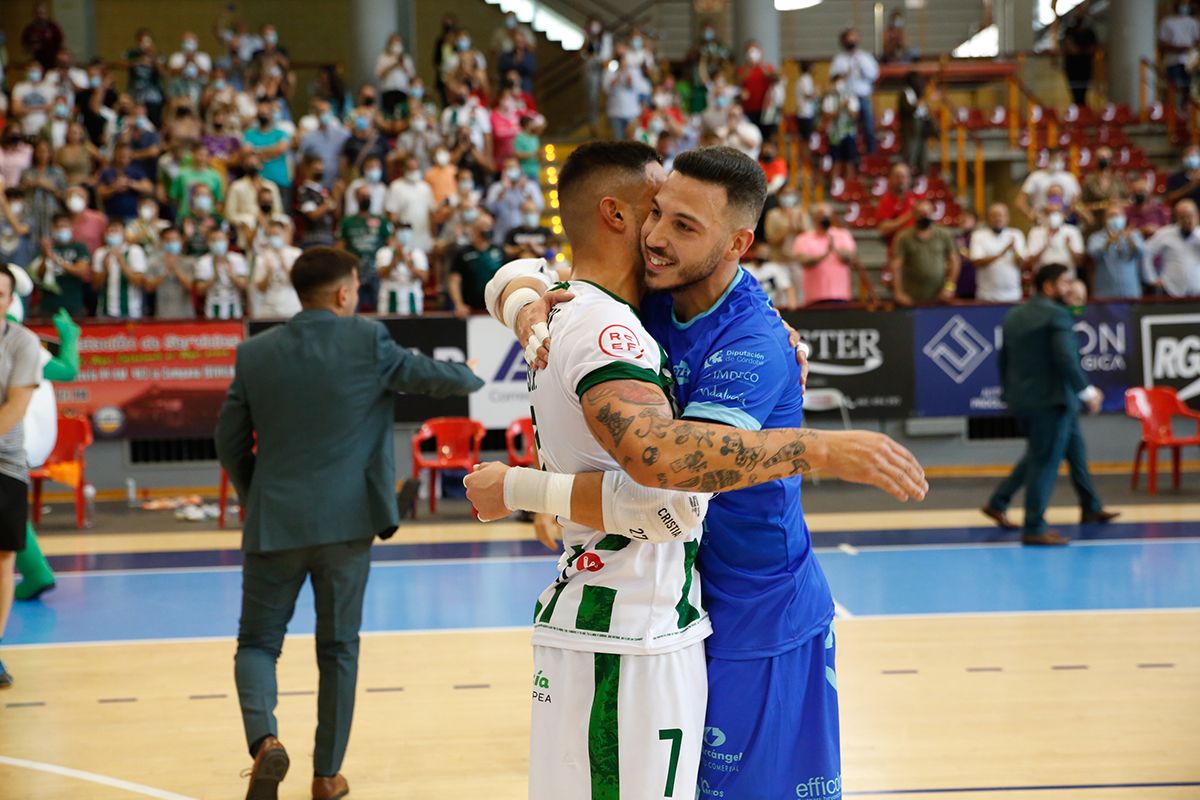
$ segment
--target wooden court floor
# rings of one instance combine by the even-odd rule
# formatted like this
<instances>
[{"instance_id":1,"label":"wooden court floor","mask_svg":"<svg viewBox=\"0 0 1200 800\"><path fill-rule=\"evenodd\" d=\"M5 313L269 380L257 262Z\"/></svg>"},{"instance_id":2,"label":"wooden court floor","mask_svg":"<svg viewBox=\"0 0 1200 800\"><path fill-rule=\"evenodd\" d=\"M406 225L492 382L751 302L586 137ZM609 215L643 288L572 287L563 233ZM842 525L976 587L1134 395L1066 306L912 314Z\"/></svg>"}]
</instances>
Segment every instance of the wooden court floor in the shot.
<instances>
[{"instance_id":1,"label":"wooden court floor","mask_svg":"<svg viewBox=\"0 0 1200 800\"><path fill-rule=\"evenodd\" d=\"M1200 611L996 614L844 619L837 622L845 797L1034 800L1169 800L1200 797ZM6 659L21 682L20 701L13 691L1 696L0 800L76 800L242 798L245 789L238 772L248 766L233 689L231 639L185 642L35 647L7 650ZM364 640L355 726L345 769L354 797L364 800L517 800L524 797L531 671L528 630L368 635ZM280 797L295 800L307 797L316 683L311 637L289 638L280 666L282 737L294 765Z\"/></svg>"}]
</instances>

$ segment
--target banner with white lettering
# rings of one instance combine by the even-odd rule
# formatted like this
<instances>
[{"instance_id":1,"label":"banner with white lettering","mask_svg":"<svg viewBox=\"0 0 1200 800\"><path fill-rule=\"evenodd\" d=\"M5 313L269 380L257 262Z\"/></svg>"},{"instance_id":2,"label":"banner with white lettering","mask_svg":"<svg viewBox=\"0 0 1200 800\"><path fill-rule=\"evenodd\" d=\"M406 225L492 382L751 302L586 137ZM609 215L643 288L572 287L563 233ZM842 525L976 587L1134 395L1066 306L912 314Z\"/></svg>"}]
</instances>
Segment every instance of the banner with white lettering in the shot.
<instances>
[{"instance_id":1,"label":"banner with white lettering","mask_svg":"<svg viewBox=\"0 0 1200 800\"><path fill-rule=\"evenodd\" d=\"M1160 306L1138 306L1134 314L1139 336L1138 359L1130 381L1135 385L1172 387L1191 408L1200 410L1200 304L1165 304Z\"/></svg>"}]
</instances>

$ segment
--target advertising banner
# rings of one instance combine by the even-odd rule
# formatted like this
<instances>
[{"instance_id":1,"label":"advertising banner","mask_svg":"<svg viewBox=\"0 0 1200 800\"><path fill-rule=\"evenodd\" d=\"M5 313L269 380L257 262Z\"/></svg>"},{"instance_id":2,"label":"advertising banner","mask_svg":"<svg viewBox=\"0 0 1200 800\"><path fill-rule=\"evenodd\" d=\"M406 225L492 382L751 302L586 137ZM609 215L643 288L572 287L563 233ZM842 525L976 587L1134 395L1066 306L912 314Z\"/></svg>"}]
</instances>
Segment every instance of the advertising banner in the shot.
<instances>
[{"instance_id":1,"label":"advertising banner","mask_svg":"<svg viewBox=\"0 0 1200 800\"><path fill-rule=\"evenodd\" d=\"M474 316L467 321L467 351L471 358L478 361L478 373L486 382L485 387L469 397L470 416L490 429L506 429L513 420L531 416L527 385L527 370L522 349L511 331L490 317Z\"/></svg>"},{"instance_id":2,"label":"advertising banner","mask_svg":"<svg viewBox=\"0 0 1200 800\"><path fill-rule=\"evenodd\" d=\"M236 346L244 339L241 322L143 322L83 323L80 344L80 373L74 382L55 385L60 414L91 417L97 438L176 438L210 436L234 370ZM50 325L31 326L38 335L52 341L58 336Z\"/></svg>"},{"instance_id":3,"label":"advertising banner","mask_svg":"<svg viewBox=\"0 0 1200 800\"><path fill-rule=\"evenodd\" d=\"M1165 386L1175 388L1182 399L1193 409L1200 410L1200 305L1188 304L1158 306L1148 305L1137 307L1134 313L1139 335L1138 361L1132 372L1130 385Z\"/></svg>"},{"instance_id":4,"label":"advertising banner","mask_svg":"<svg viewBox=\"0 0 1200 800\"><path fill-rule=\"evenodd\" d=\"M835 310L808 310L784 313L784 317L811 346L808 387L814 389L834 388L841 391L854 403L856 411L870 418L903 418L910 414L915 404L912 363L913 333L910 311L874 312Z\"/></svg>"}]
</instances>

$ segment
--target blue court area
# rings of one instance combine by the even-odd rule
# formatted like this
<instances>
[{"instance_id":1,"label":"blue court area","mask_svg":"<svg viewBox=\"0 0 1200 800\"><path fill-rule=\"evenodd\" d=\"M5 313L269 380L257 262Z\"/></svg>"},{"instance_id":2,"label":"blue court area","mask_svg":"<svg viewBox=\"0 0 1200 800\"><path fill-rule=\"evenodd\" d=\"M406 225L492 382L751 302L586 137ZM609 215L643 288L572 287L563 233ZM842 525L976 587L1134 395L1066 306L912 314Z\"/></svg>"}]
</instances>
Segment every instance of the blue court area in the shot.
<instances>
[{"instance_id":1,"label":"blue court area","mask_svg":"<svg viewBox=\"0 0 1200 800\"><path fill-rule=\"evenodd\" d=\"M1079 540L1067 548L1042 549L1006 544L961 544L819 549L818 554L840 606L854 616L996 612L1063 611L1200 607L1200 540L1185 538ZM60 574L57 590L40 603L17 603L5 640L10 645L233 636L236 632L240 598L240 570L235 566L108 570L91 565L90 570ZM530 553L508 555L469 555L437 560L377 561L367 591L364 630L373 632L518 627L530 624L534 599L555 574L555 558ZM312 598L306 588L299 599L291 633L313 632ZM379 547L378 557L402 556L399 552ZM1136 525L1121 526L1136 538Z\"/></svg>"}]
</instances>

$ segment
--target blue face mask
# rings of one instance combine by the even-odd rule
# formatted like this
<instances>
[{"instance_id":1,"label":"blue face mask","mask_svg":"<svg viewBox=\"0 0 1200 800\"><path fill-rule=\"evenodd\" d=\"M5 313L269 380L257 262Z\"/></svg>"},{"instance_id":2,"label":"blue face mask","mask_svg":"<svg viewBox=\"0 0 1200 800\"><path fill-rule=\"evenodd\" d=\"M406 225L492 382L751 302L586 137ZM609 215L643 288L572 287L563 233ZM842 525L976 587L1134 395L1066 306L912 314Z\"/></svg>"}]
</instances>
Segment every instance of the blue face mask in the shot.
<instances>
[{"instance_id":1,"label":"blue face mask","mask_svg":"<svg viewBox=\"0 0 1200 800\"><path fill-rule=\"evenodd\" d=\"M63 228L61 229L55 229L53 235L56 241L63 244L70 242L72 238L72 229Z\"/></svg>"},{"instance_id":2,"label":"blue face mask","mask_svg":"<svg viewBox=\"0 0 1200 800\"><path fill-rule=\"evenodd\" d=\"M1200 169L1200 154L1189 154L1184 157L1183 162L1184 167L1189 170L1193 170Z\"/></svg>"},{"instance_id":3,"label":"blue face mask","mask_svg":"<svg viewBox=\"0 0 1200 800\"><path fill-rule=\"evenodd\" d=\"M324 112L320 118L321 120L326 126L331 127L335 125L337 121L337 117L331 112Z\"/></svg>"},{"instance_id":4,"label":"blue face mask","mask_svg":"<svg viewBox=\"0 0 1200 800\"><path fill-rule=\"evenodd\" d=\"M164 243L163 248L165 253L171 255L179 255L182 251L182 242L172 240Z\"/></svg>"},{"instance_id":5,"label":"blue face mask","mask_svg":"<svg viewBox=\"0 0 1200 800\"><path fill-rule=\"evenodd\" d=\"M381 181L382 177L382 171L376 168L364 170L364 178L371 183L377 183Z\"/></svg>"},{"instance_id":6,"label":"blue face mask","mask_svg":"<svg viewBox=\"0 0 1200 800\"><path fill-rule=\"evenodd\" d=\"M125 241L122 233L111 233L106 235L105 241L108 247L113 248L119 247Z\"/></svg>"},{"instance_id":7,"label":"blue face mask","mask_svg":"<svg viewBox=\"0 0 1200 800\"><path fill-rule=\"evenodd\" d=\"M212 254L218 256L224 256L228 251L228 242L224 240L216 240L211 243L209 248Z\"/></svg>"},{"instance_id":8,"label":"blue face mask","mask_svg":"<svg viewBox=\"0 0 1200 800\"><path fill-rule=\"evenodd\" d=\"M358 116L355 120L355 126L357 130L364 131L370 127L370 118L363 116Z\"/></svg>"},{"instance_id":9,"label":"blue face mask","mask_svg":"<svg viewBox=\"0 0 1200 800\"><path fill-rule=\"evenodd\" d=\"M283 236L277 235L273 235L268 238L269 247L278 250L282 249L285 245Z\"/></svg>"},{"instance_id":10,"label":"blue face mask","mask_svg":"<svg viewBox=\"0 0 1200 800\"><path fill-rule=\"evenodd\" d=\"M411 229L401 229L397 231L396 239L399 244L405 247L411 246L413 235Z\"/></svg>"},{"instance_id":11,"label":"blue face mask","mask_svg":"<svg viewBox=\"0 0 1200 800\"><path fill-rule=\"evenodd\" d=\"M1114 233L1119 233L1125 230L1126 226L1126 218L1123 216L1118 216L1111 218L1107 221L1107 225L1110 231Z\"/></svg>"}]
</instances>

